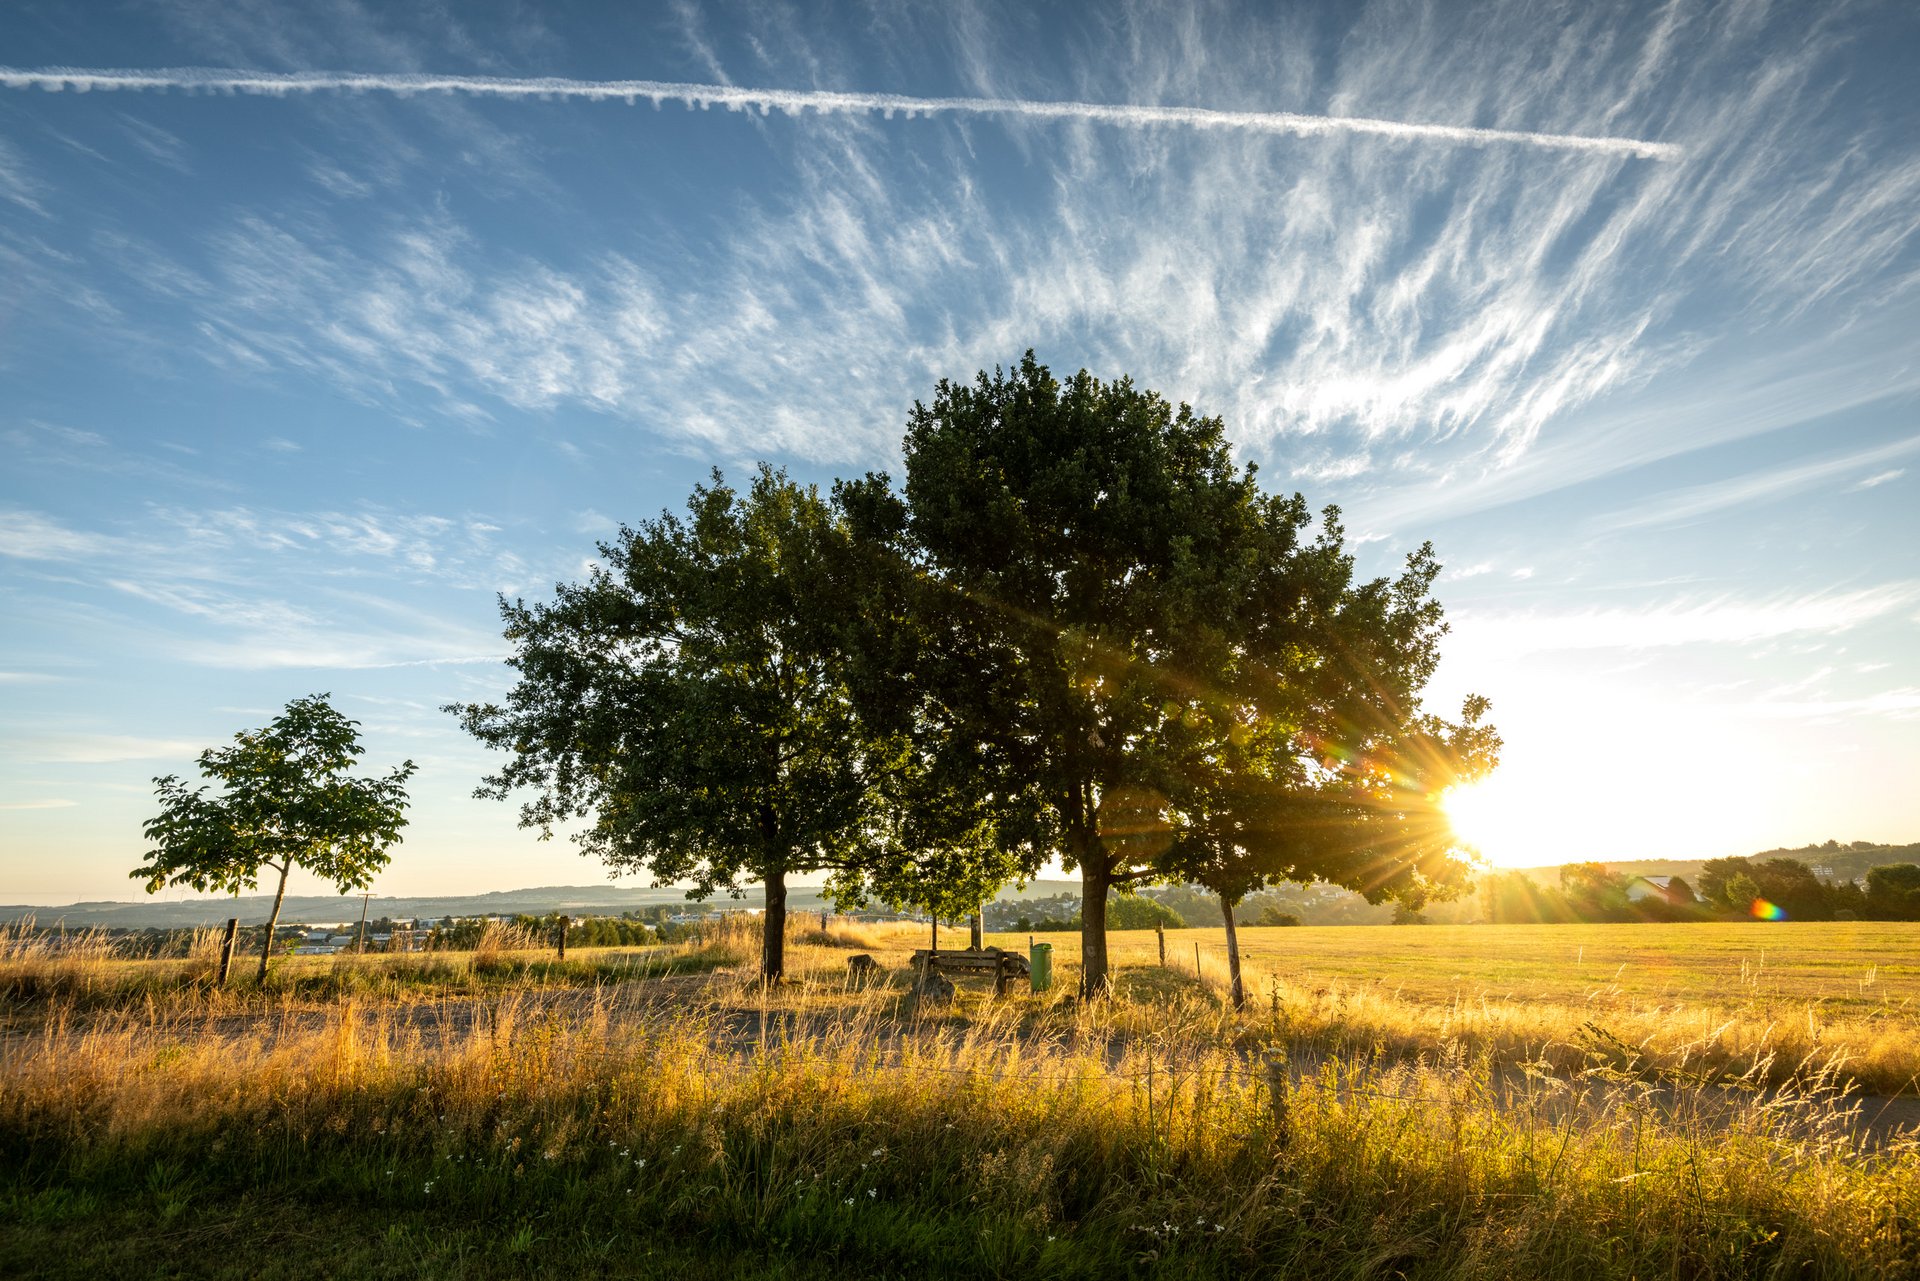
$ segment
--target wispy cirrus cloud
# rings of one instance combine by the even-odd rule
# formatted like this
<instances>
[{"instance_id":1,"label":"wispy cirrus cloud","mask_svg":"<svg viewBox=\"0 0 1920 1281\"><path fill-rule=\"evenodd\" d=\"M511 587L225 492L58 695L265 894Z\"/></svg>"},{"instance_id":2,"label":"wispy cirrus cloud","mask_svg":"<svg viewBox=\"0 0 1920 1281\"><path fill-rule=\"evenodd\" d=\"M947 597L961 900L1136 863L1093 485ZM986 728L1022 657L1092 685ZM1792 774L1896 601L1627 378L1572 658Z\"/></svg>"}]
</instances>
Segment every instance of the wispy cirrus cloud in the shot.
<instances>
[{"instance_id":1,"label":"wispy cirrus cloud","mask_svg":"<svg viewBox=\"0 0 1920 1281\"><path fill-rule=\"evenodd\" d=\"M106 764L134 761L179 759L183 761L195 758L206 745L181 740L103 733L64 733L18 739L6 745L4 753L13 760L49 764Z\"/></svg>"},{"instance_id":2,"label":"wispy cirrus cloud","mask_svg":"<svg viewBox=\"0 0 1920 1281\"><path fill-rule=\"evenodd\" d=\"M1462 611L1452 615L1454 644L1483 661L1492 656L1588 650L1642 650L1694 645L1746 645L1790 636L1839 634L1890 616L1920 601L1920 582L1908 581L1857 589L1748 599L1727 595L1705 600L1675 600L1628 608L1589 608L1513 611Z\"/></svg>"},{"instance_id":3,"label":"wispy cirrus cloud","mask_svg":"<svg viewBox=\"0 0 1920 1281\"><path fill-rule=\"evenodd\" d=\"M497 634L488 626L493 592L523 590L534 580L552 581L571 560L559 553L541 567L495 541L503 527L474 517L459 519L378 511L289 513L240 508L210 509L151 507L113 532L78 529L37 512L0 512L0 554L57 563L63 579L103 593L86 626L97 636L125 630L127 645L192 664L243 671L286 669L370 670L391 668L496 665L503 659ZM430 607L412 599L425 588L442 604ZM447 600L466 600L470 608L448 613Z\"/></svg>"},{"instance_id":4,"label":"wispy cirrus cloud","mask_svg":"<svg viewBox=\"0 0 1920 1281\"><path fill-rule=\"evenodd\" d=\"M1663 525L1696 519L1730 509L1798 493L1825 482L1920 451L1920 435L1866 449L1801 462L1727 480L1672 491L1599 519L1596 523L1603 530L1618 530ZM1868 488L1904 474L1901 469L1866 478L1850 488Z\"/></svg>"},{"instance_id":5,"label":"wispy cirrus cloud","mask_svg":"<svg viewBox=\"0 0 1920 1281\"><path fill-rule=\"evenodd\" d=\"M505 410L588 408L735 458L770 452L866 464L889 456L907 403L932 383L1039 348L1044 358L1133 376L1229 418L1233 436L1289 473L1389 514L1574 484L1636 455L1629 425L1573 433L1570 420L1728 355L1684 317L1703 306L1735 309L1758 328L1844 305L1850 324L1899 331L1918 277L1897 268L1911 252L1920 152L1892 133L1838 140L1828 108L1833 70L1857 36L1836 18L1805 26L1777 4L1674 1L1635 24L1594 9L1542 27L1524 4L1406 12L1392 5L1344 10L1342 40L1220 7L1195 14L1138 2L1073 35L1057 61L1034 58L1026 24L961 4L938 18L892 15L876 48L858 48L762 7L680 17L709 102L749 111L767 143L767 190L738 200L697 272L613 235L575 253L507 251L445 207L367 235L315 212L246 211L209 236L207 299L184 299L206 357L243 376L293 368L387 406L424 389L445 415L485 425ZM459 105L421 80L423 47L382 32L377 16L349 5L359 21L297 41L202 5L194 24L211 51L279 66L300 56L358 54L406 69L372 74L368 88L423 90L366 119L390 133L398 116ZM864 67L898 83L959 74L967 94L905 95L903 101L1134 103L1144 127L1114 127L1087 113L947 114L912 127L885 123L882 95L832 97ZM1679 164L1515 145L1441 146L1348 128L1358 121L1465 121L1492 132L1658 140L1686 150ZM1252 120L1277 99L1341 135L1172 125L1189 103ZM445 88L530 96L540 81L481 75L443 78ZM527 157L471 106L442 125ZM1003 189L987 155L1011 144L1030 163L1017 191ZM1873 382L1821 381L1805 412L1826 412ZM736 82L797 84L792 117ZM723 50L706 29L728 19L767 38ZM1760 77L1750 73L1756 38L1792 25ZM293 87L304 73L274 69L229 88ZM1778 375L1795 347L1783 337L1757 359ZM682 82L657 81L633 96L674 101ZM1724 414L1707 439L1763 428ZM1664 449L1696 448L1691 431L1670 431ZM627 96L610 84L583 82L587 96ZM368 94L326 102L373 112ZM1517 33L1512 44L1476 38L1487 28Z\"/></svg>"},{"instance_id":6,"label":"wispy cirrus cloud","mask_svg":"<svg viewBox=\"0 0 1920 1281\"><path fill-rule=\"evenodd\" d=\"M26 560L69 561L102 556L117 549L120 541L109 535L74 529L42 514L20 509L0 510L0 556Z\"/></svg>"},{"instance_id":7,"label":"wispy cirrus cloud","mask_svg":"<svg viewBox=\"0 0 1920 1281\"><path fill-rule=\"evenodd\" d=\"M44 202L44 185L29 172L25 159L5 137L0 137L0 199L44 217L48 215Z\"/></svg>"},{"instance_id":8,"label":"wispy cirrus cloud","mask_svg":"<svg viewBox=\"0 0 1920 1281\"><path fill-rule=\"evenodd\" d=\"M1361 136L1334 150L1307 139L1111 129L1064 119L1002 121L1037 164L1036 198L1015 215L973 159L983 121L913 133L914 176L884 163L903 135L870 118L811 115L774 124L786 183L739 206L721 250L691 279L613 239L576 257L507 253L446 210L367 237L316 215L243 214L210 236L205 298L187 298L211 356L241 370L301 370L384 406L424 388L444 412L473 423L582 406L728 459L770 452L866 464L891 454L906 403L935 380L1007 359L1031 343L1047 358L1121 371L1228 416L1231 433L1293 477L1342 490L1350 508L1387 527L1507 500L1892 394L1884 357L1905 327L1896 302L1903 276L1882 271L1912 230L1900 200L1915 190L1911 146L1872 166L1837 161L1824 120L1822 73L1846 42L1823 22L1757 79L1735 75L1746 37L1785 11L1749 2L1719 14L1676 2L1644 30L1582 16L1520 57L1364 9L1332 64L1302 65L1283 24L1228 43L1138 4L1069 60L1082 78L1050 88L1088 100L1308 99L1316 82L1335 113L1467 114L1502 127L1532 118L1567 132L1613 129L1682 141L1690 159L1668 167L1484 148L1430 156ZM1845 300L1855 327L1829 340L1761 352L1717 379L1697 376L1715 344L1673 321L1705 288L1761 323ZM1036 98L1033 64L993 23L975 22L958 42L980 98ZM802 30L757 46L748 79L845 82L850 58ZM1472 21L1523 28L1495 3ZM1621 396L1666 387L1639 409Z\"/></svg>"},{"instance_id":9,"label":"wispy cirrus cloud","mask_svg":"<svg viewBox=\"0 0 1920 1281\"><path fill-rule=\"evenodd\" d=\"M1872 489L1899 479L1906 475L1906 468L1896 468L1882 471L1863 479L1849 487L1850 492L1858 492Z\"/></svg>"}]
</instances>

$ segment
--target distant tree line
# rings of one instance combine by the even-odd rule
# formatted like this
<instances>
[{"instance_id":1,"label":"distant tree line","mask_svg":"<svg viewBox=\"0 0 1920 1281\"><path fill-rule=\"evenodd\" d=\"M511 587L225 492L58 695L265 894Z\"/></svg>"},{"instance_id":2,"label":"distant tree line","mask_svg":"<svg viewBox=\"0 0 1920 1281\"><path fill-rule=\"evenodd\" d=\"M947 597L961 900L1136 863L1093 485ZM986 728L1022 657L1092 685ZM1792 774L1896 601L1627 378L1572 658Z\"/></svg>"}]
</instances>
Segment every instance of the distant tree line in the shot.
<instances>
[{"instance_id":1,"label":"distant tree line","mask_svg":"<svg viewBox=\"0 0 1920 1281\"><path fill-rule=\"evenodd\" d=\"M569 947L599 947L642 946L665 942L676 942L693 933L693 926L669 922L663 912L652 926L632 911L619 916L567 916L566 942ZM458 918L446 917L429 927L425 945L431 950L473 950L491 927L501 924L540 946L557 944L562 914L550 913L542 915L518 914L502 921L488 917Z\"/></svg>"},{"instance_id":2,"label":"distant tree line","mask_svg":"<svg viewBox=\"0 0 1920 1281\"><path fill-rule=\"evenodd\" d=\"M1853 880L1820 878L1809 865L1792 857L1711 859L1702 865L1695 887L1670 877L1667 893L1635 897L1631 892L1637 878L1599 863L1568 864L1560 869L1558 886L1544 884L1519 871L1487 874L1479 890L1485 920L1512 923L1712 920L1717 919L1856 920L1920 920L1920 864L1877 865L1866 872L1864 887Z\"/></svg>"}]
</instances>

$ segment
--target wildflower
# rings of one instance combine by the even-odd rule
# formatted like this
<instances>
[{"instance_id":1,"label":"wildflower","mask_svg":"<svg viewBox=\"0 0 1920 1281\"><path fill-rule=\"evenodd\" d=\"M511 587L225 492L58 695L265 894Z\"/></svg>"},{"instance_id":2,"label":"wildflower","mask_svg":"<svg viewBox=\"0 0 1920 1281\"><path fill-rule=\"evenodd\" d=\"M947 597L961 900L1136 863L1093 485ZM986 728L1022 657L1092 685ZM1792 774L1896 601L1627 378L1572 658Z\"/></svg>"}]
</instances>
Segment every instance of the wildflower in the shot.
<instances>
[{"instance_id":1,"label":"wildflower","mask_svg":"<svg viewBox=\"0 0 1920 1281\"><path fill-rule=\"evenodd\" d=\"M877 1198L877 1188L873 1189L869 1189L867 1194L871 1200Z\"/></svg>"},{"instance_id":2,"label":"wildflower","mask_svg":"<svg viewBox=\"0 0 1920 1281\"><path fill-rule=\"evenodd\" d=\"M850 1207L855 1204L855 1198L849 1197L844 1200L844 1204Z\"/></svg>"}]
</instances>

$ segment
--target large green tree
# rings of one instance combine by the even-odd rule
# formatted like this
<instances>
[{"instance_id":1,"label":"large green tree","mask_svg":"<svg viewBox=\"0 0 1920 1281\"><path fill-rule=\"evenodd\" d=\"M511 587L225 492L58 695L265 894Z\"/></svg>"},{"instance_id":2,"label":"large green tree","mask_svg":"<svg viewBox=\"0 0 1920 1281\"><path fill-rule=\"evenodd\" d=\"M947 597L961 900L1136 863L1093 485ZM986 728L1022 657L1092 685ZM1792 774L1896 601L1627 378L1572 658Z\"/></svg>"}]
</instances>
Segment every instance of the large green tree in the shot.
<instances>
[{"instance_id":1,"label":"large green tree","mask_svg":"<svg viewBox=\"0 0 1920 1281\"><path fill-rule=\"evenodd\" d=\"M887 714L890 613L898 587L883 574L885 549L859 540L840 503L763 465L744 494L715 479L692 493L685 519L667 513L600 546L602 561L583 582L559 585L551 603L500 602L518 679L505 702L450 706L470 733L510 757L476 794L503 799L518 789L532 789L521 820L547 837L558 825L587 820L575 839L617 871L648 871L658 883L687 880L699 897L760 881L766 890L761 971L770 982L782 976L788 877L825 871L851 897L901 845L897 781L911 761L911 745Z\"/></svg>"},{"instance_id":2,"label":"large green tree","mask_svg":"<svg viewBox=\"0 0 1920 1281\"><path fill-rule=\"evenodd\" d=\"M200 772L213 782L194 788L174 774L155 779L162 812L143 826L151 845L146 862L130 874L153 893L170 884L230 893L256 888L262 870L277 872L277 887L260 961L259 978L264 981L290 870L297 866L335 884L340 892L367 887L389 860L388 851L405 825L406 783L416 768L409 760L383 777L356 777L348 772L362 751L357 724L332 707L325 693L294 700L267 728L239 732L230 746L208 749L198 758Z\"/></svg>"},{"instance_id":3,"label":"large green tree","mask_svg":"<svg viewBox=\"0 0 1920 1281\"><path fill-rule=\"evenodd\" d=\"M1004 812L1001 829L1056 849L1083 880L1083 987L1092 994L1108 986L1105 909L1109 890L1161 879L1237 850L1257 850L1264 867L1356 886L1372 897L1418 898L1457 886L1466 867L1419 812L1380 803L1404 786L1405 762L1435 727L1421 720L1418 695L1433 670L1444 623L1429 591L1438 565L1423 547L1397 578L1359 581L1332 508L1317 529L1303 499L1263 493L1252 466L1235 465L1220 423L1123 381L1104 383L1085 373L1058 381L1029 354L1014 370L938 386L932 405L915 405L905 443L908 534L944 597L953 659L929 662L925 688L955 725L947 750L974 751Z\"/></svg>"}]
</instances>

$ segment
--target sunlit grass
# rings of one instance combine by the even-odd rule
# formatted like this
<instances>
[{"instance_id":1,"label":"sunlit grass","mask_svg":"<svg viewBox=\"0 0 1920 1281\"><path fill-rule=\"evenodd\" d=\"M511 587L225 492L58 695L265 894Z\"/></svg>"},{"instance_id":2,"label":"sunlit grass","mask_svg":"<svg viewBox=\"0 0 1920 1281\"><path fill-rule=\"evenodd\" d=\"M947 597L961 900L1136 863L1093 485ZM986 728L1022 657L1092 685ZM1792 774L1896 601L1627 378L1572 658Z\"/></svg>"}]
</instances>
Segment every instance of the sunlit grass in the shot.
<instances>
[{"instance_id":1,"label":"sunlit grass","mask_svg":"<svg viewBox=\"0 0 1920 1281\"><path fill-rule=\"evenodd\" d=\"M78 1020L57 1014L13 1041L0 1073L0 1273L53 1275L101 1270L286 1273L307 1269L454 1275L857 1275L1016 1276L1238 1275L1593 1276L1897 1275L1920 1265L1920 1150L1908 1141L1863 1151L1831 1076L1770 1096L1715 1092L1663 1098L1614 1061L1556 1080L1506 1071L1456 1037L1409 1058L1367 1049L1295 1055L1276 1109L1267 1058L1292 1016L1236 1018L1188 976L1150 966L1125 969L1119 999L1085 1004L1058 992L997 999L976 983L953 1005L918 1003L901 980L857 991L839 982L847 951L799 945L797 981L773 991L747 982L749 965L658 981L493 987L481 998L410 1004L352 998L235 1024L138 1002ZM311 1215L334 1231L295 1229Z\"/></svg>"}]
</instances>

